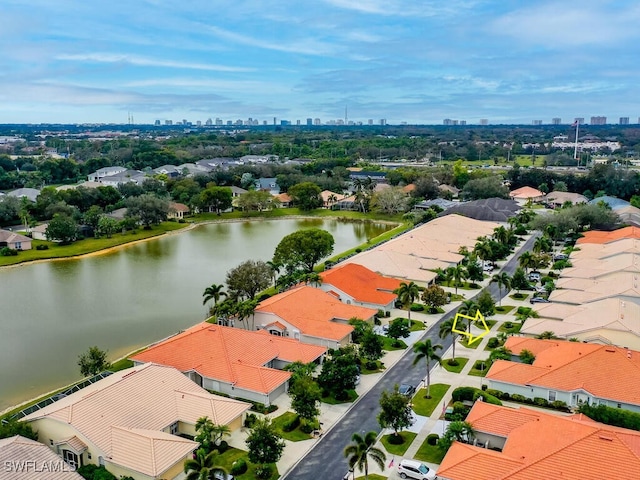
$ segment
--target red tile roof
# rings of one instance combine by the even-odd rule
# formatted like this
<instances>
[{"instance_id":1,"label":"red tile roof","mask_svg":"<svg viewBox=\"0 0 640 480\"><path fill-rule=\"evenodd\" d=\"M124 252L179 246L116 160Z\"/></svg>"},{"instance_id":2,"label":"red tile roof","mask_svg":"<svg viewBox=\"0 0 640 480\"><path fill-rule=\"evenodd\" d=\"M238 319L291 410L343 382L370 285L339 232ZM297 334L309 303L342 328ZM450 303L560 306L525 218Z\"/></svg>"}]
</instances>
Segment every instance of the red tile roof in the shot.
<instances>
[{"instance_id":1,"label":"red tile roof","mask_svg":"<svg viewBox=\"0 0 640 480\"><path fill-rule=\"evenodd\" d=\"M514 190L509 193L510 198L516 198L523 199L543 197L544 193L532 187L526 186L522 187Z\"/></svg>"},{"instance_id":2,"label":"red tile roof","mask_svg":"<svg viewBox=\"0 0 640 480\"><path fill-rule=\"evenodd\" d=\"M502 453L455 442L447 453L437 473L439 478L454 480L538 480L542 478L560 478L564 480L599 480L606 478L625 480L637 479L640 468L640 432L604 425L590 420L585 422L578 416L563 417L522 408L516 409L476 402L467 419L477 432L483 432L507 438Z\"/></svg>"},{"instance_id":3,"label":"red tile roof","mask_svg":"<svg viewBox=\"0 0 640 480\"><path fill-rule=\"evenodd\" d=\"M587 243L606 244L620 239L627 238L640 239L640 228L631 226L611 231L589 231L584 233L582 238L579 238L576 243L579 244Z\"/></svg>"},{"instance_id":4,"label":"red tile roof","mask_svg":"<svg viewBox=\"0 0 640 480\"><path fill-rule=\"evenodd\" d=\"M331 295L318 289L307 286L300 286L266 299L256 308L256 312L271 313L297 328L305 335L339 341L343 339L353 331L353 327L333 320L337 319L347 321L353 317L368 320L376 314L377 310L342 303Z\"/></svg>"},{"instance_id":5,"label":"red tile roof","mask_svg":"<svg viewBox=\"0 0 640 480\"><path fill-rule=\"evenodd\" d=\"M204 377L234 384L239 388L267 394L276 389L290 378L290 373L263 366L276 358L288 362L300 361L306 363L312 362L327 351L324 347L306 344L295 340L272 335L264 331L249 331L237 328L214 325L204 322L193 327L182 333L149 348L131 357L134 361L172 366L183 372L195 371ZM285 325L279 324L283 330Z\"/></svg>"},{"instance_id":6,"label":"red tile roof","mask_svg":"<svg viewBox=\"0 0 640 480\"><path fill-rule=\"evenodd\" d=\"M517 355L524 349L532 351L536 356L534 363L530 365L502 360L494 363L487 374L486 379L521 385L533 385L556 390L567 391L582 389L597 397L636 405L640 405L640 362L640 352L606 345L589 344L576 342L532 339L528 338L510 337L504 346Z\"/></svg>"},{"instance_id":7,"label":"red tile roof","mask_svg":"<svg viewBox=\"0 0 640 480\"><path fill-rule=\"evenodd\" d=\"M349 295L359 302L369 303L379 305L386 305L395 300L398 296L391 292L400 287L401 281L380 275L359 264L350 263L320 273L323 284L333 286Z\"/></svg>"}]
</instances>

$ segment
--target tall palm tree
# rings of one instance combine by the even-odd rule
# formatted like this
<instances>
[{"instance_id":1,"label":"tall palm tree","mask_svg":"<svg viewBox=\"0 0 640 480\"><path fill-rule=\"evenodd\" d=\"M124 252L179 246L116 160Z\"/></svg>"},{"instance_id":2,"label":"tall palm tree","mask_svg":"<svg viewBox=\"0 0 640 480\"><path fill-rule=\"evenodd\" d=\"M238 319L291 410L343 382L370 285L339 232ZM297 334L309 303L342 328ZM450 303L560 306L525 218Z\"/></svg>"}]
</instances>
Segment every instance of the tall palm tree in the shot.
<instances>
[{"instance_id":1,"label":"tall palm tree","mask_svg":"<svg viewBox=\"0 0 640 480\"><path fill-rule=\"evenodd\" d=\"M271 277L275 288L276 284L276 280L282 266L281 264L272 261L269 261L265 262L270 269L271 273Z\"/></svg>"},{"instance_id":2,"label":"tall palm tree","mask_svg":"<svg viewBox=\"0 0 640 480\"><path fill-rule=\"evenodd\" d=\"M456 332L453 331L454 325L454 318L450 318L444 322L440 324L439 331L439 338L444 339L451 335L453 340L452 343L452 359L455 360L455 348L458 336Z\"/></svg>"},{"instance_id":3,"label":"tall palm tree","mask_svg":"<svg viewBox=\"0 0 640 480\"><path fill-rule=\"evenodd\" d=\"M504 245L507 245L508 243L509 238L507 228L506 230L504 226L500 226L494 229L493 238L498 242Z\"/></svg>"},{"instance_id":4,"label":"tall palm tree","mask_svg":"<svg viewBox=\"0 0 640 480\"><path fill-rule=\"evenodd\" d=\"M530 269L533 265L534 261L534 255L529 251L524 251L519 258L518 262L520 267L524 268L526 273L528 273L529 267Z\"/></svg>"},{"instance_id":5,"label":"tall palm tree","mask_svg":"<svg viewBox=\"0 0 640 480\"><path fill-rule=\"evenodd\" d=\"M416 298L420 297L420 287L414 282L412 281L408 283L404 282L400 283L400 287L393 291L398 297L398 299L403 306L407 307L408 311L408 317L409 323L411 326L411 320L410 316L411 312L411 307Z\"/></svg>"},{"instance_id":6,"label":"tall palm tree","mask_svg":"<svg viewBox=\"0 0 640 480\"><path fill-rule=\"evenodd\" d=\"M434 361L440 364L441 362L441 357L437 355L437 351L443 349L442 345L432 345L431 340L427 339L423 342L415 342L413 350L416 355L412 364L415 365L423 359L426 361L427 372L426 379L427 392L425 398L431 398L430 393L430 376L431 362Z\"/></svg>"},{"instance_id":7,"label":"tall palm tree","mask_svg":"<svg viewBox=\"0 0 640 480\"><path fill-rule=\"evenodd\" d=\"M492 256L493 252L492 251L491 245L488 241L484 240L475 244L473 252L479 258L484 261L489 260Z\"/></svg>"},{"instance_id":8,"label":"tall palm tree","mask_svg":"<svg viewBox=\"0 0 640 480\"><path fill-rule=\"evenodd\" d=\"M254 319L255 311L258 305L258 301L254 299L250 300L246 300L238 304L237 307L236 313L240 321L246 320L251 316L253 320L251 330L254 330L255 325L253 324L255 323ZM249 326L247 322L246 329L249 330Z\"/></svg>"},{"instance_id":9,"label":"tall palm tree","mask_svg":"<svg viewBox=\"0 0 640 480\"><path fill-rule=\"evenodd\" d=\"M461 264L456 264L458 265L450 267L446 270L449 272L448 275L454 282L455 292L457 296L458 286L462 284L462 281L468 278L468 273L465 267Z\"/></svg>"},{"instance_id":10,"label":"tall palm tree","mask_svg":"<svg viewBox=\"0 0 640 480\"><path fill-rule=\"evenodd\" d=\"M195 458L186 460L184 464L184 472L186 475L185 480L209 480L213 479L215 474L222 474L223 478L228 479L228 473L225 468L217 464L218 451L214 450L208 454L202 449L198 449L196 453Z\"/></svg>"},{"instance_id":11,"label":"tall palm tree","mask_svg":"<svg viewBox=\"0 0 640 480\"><path fill-rule=\"evenodd\" d=\"M497 283L499 288L499 306L501 306L502 292L502 286L508 292L511 287L511 278L506 272L502 272L498 274L494 274L491 280L491 283Z\"/></svg>"},{"instance_id":12,"label":"tall palm tree","mask_svg":"<svg viewBox=\"0 0 640 480\"><path fill-rule=\"evenodd\" d=\"M551 248L551 242L549 238L550 237L543 236L536 238L536 239L533 246L533 252L537 254L538 254L549 251Z\"/></svg>"},{"instance_id":13,"label":"tall palm tree","mask_svg":"<svg viewBox=\"0 0 640 480\"><path fill-rule=\"evenodd\" d=\"M352 442L344 450L344 456L348 458L348 463L350 470L355 470L356 466L360 472L364 472L364 479L368 480L369 459L372 459L383 471L385 465L386 457L385 453L380 449L375 447L377 436L376 432L370 431L363 437L356 433L352 434Z\"/></svg>"},{"instance_id":14,"label":"tall palm tree","mask_svg":"<svg viewBox=\"0 0 640 480\"><path fill-rule=\"evenodd\" d=\"M475 301L471 299L471 300L464 300L458 310L458 313L470 317L475 317L476 313L479 309L478 305ZM468 332L470 333L472 322L470 319L467 323Z\"/></svg>"},{"instance_id":15,"label":"tall palm tree","mask_svg":"<svg viewBox=\"0 0 640 480\"><path fill-rule=\"evenodd\" d=\"M222 284L213 284L206 288L203 294L204 299L202 304L204 305L211 300L214 300L214 305L217 304L221 297L225 297L228 295L223 291L224 285Z\"/></svg>"}]
</instances>

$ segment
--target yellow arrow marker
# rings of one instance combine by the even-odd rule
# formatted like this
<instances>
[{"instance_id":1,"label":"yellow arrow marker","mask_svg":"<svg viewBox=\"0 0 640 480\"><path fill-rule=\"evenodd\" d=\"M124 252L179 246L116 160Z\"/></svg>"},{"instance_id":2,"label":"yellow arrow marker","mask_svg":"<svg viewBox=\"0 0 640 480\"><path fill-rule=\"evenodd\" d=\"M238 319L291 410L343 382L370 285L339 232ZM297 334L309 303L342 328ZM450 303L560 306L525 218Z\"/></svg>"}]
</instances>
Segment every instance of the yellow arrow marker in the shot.
<instances>
[{"instance_id":1,"label":"yellow arrow marker","mask_svg":"<svg viewBox=\"0 0 640 480\"><path fill-rule=\"evenodd\" d=\"M490 329L486 323L483 315L477 309L475 317L473 317L457 313L454 320L452 331L461 335L468 337L467 344L468 346L479 340L485 336L489 333ZM483 330L479 335L475 336L465 330L461 330L457 329L458 321L463 321L463 319L478 322L482 324Z\"/></svg>"}]
</instances>

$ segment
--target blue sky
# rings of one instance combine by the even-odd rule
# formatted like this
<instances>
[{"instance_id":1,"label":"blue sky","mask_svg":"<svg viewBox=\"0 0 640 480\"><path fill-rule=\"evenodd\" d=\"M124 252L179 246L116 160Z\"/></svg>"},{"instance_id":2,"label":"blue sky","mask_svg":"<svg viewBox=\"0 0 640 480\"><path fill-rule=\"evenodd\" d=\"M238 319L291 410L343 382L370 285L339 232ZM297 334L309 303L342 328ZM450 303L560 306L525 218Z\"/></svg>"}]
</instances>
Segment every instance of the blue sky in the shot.
<instances>
[{"instance_id":1,"label":"blue sky","mask_svg":"<svg viewBox=\"0 0 640 480\"><path fill-rule=\"evenodd\" d=\"M640 2L627 0L564 2L553 1L411 0L187 0L82 0L2 0L0 11L0 123L81 122L126 122L130 111L137 123L151 123L155 120L257 119L261 120L321 118L322 122L343 117L346 105L352 121L386 118L389 123L441 123L445 117L475 123L485 117L492 123L529 123L536 118L548 123L555 116L568 123L576 117L607 115L611 124L626 115L635 123L640 115Z\"/></svg>"}]
</instances>

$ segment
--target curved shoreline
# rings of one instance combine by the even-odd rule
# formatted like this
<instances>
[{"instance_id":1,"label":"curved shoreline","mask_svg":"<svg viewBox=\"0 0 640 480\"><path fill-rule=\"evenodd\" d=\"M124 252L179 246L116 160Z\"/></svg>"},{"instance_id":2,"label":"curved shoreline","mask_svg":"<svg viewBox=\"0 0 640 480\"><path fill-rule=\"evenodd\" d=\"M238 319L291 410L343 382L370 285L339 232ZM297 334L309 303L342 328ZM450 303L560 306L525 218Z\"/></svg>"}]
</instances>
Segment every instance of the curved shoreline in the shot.
<instances>
[{"instance_id":1,"label":"curved shoreline","mask_svg":"<svg viewBox=\"0 0 640 480\"><path fill-rule=\"evenodd\" d=\"M164 232L160 234L141 239L128 242L92 252L77 255L29 260L24 262L8 265L0 266L0 270L13 268L47 262L74 260L107 254L118 250L142 243L167 237L189 231L201 225L224 223L238 223L256 221L298 220L333 219L345 221L366 222L373 222L391 225L399 225L402 223L386 220L362 219L352 219L348 217L332 216L320 217L316 216L294 215L288 215L284 216L268 218L264 217L231 218L227 219L205 220L192 223L185 227L180 229Z\"/></svg>"},{"instance_id":2,"label":"curved shoreline","mask_svg":"<svg viewBox=\"0 0 640 480\"><path fill-rule=\"evenodd\" d=\"M329 219L352 222L370 222L391 225L396 228L404 223L388 220L366 219L359 219L337 216L322 216L288 215L279 217L257 217L205 220L189 224L183 228L167 232L146 238L125 243L97 251L74 256L32 260L18 264L1 266L0 270L45 262L57 261L74 260L106 254L127 247L156 239L189 231L199 226L204 225L224 223L241 223L255 221L298 220L319 220L324 221ZM59 387L3 409L0 413L1 417L12 411L18 411L39 400L43 400L56 393L68 389L83 380L79 379L65 386ZM168 336L164 339L156 340L146 345L139 347L112 361L114 363L127 358L133 354L179 333L179 331Z\"/></svg>"}]
</instances>

